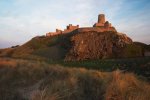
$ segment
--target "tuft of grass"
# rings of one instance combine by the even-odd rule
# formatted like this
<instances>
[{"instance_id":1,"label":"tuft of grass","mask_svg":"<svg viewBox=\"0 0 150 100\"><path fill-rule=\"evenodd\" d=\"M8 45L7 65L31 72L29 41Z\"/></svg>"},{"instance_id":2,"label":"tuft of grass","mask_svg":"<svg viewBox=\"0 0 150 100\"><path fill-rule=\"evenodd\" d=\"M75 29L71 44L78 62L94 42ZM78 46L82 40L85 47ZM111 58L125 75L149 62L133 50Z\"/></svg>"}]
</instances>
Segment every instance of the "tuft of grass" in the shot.
<instances>
[{"instance_id":1,"label":"tuft of grass","mask_svg":"<svg viewBox=\"0 0 150 100\"><path fill-rule=\"evenodd\" d=\"M112 81L108 87L107 86L105 97L106 100L148 100L150 99L150 95L149 95L148 91L150 91L149 83L146 83L138 80L134 74L130 73L123 74L119 71L116 71L112 73Z\"/></svg>"},{"instance_id":2,"label":"tuft of grass","mask_svg":"<svg viewBox=\"0 0 150 100\"><path fill-rule=\"evenodd\" d=\"M150 84L143 79L139 79L135 74L131 73L126 73L119 71L121 70L116 70L112 72L103 72L95 70L88 70L84 68L64 68L64 67L57 64L48 64L44 62L38 61L19 60L13 59L0 58L0 100L149 100L150 98L149 94L150 92Z\"/></svg>"}]
</instances>

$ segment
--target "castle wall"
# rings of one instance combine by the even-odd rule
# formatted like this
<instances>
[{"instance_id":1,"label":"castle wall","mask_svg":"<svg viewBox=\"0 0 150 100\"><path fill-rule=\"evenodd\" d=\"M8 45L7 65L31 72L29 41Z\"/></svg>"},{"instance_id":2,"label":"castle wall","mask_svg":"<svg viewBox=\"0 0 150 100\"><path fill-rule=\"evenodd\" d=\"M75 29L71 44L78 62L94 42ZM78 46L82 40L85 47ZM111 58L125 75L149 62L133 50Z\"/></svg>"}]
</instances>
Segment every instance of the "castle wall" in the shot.
<instances>
[{"instance_id":1,"label":"castle wall","mask_svg":"<svg viewBox=\"0 0 150 100\"><path fill-rule=\"evenodd\" d=\"M69 30L74 30L78 28L79 28L79 25L75 26L74 26L71 24L69 24L64 31Z\"/></svg>"},{"instance_id":2,"label":"castle wall","mask_svg":"<svg viewBox=\"0 0 150 100\"><path fill-rule=\"evenodd\" d=\"M95 27L100 26L104 26L104 24L100 23L96 23L92 26Z\"/></svg>"},{"instance_id":3,"label":"castle wall","mask_svg":"<svg viewBox=\"0 0 150 100\"><path fill-rule=\"evenodd\" d=\"M109 28L110 25L108 21L106 21L104 25L105 28Z\"/></svg>"},{"instance_id":4,"label":"castle wall","mask_svg":"<svg viewBox=\"0 0 150 100\"><path fill-rule=\"evenodd\" d=\"M52 36L61 34L65 34L73 32L75 30L79 32L83 32L96 31L98 32L111 31L117 32L115 28L113 27L112 27L111 23L110 23L107 21L105 21L105 15L104 14L100 14L98 17L98 22L93 25L93 27L87 27L79 28L79 25L75 26L74 26L71 24L69 24L66 28L65 30L64 28L64 31L57 29L56 28L56 32L50 32L45 35L47 36Z\"/></svg>"},{"instance_id":5,"label":"castle wall","mask_svg":"<svg viewBox=\"0 0 150 100\"><path fill-rule=\"evenodd\" d=\"M88 27L78 28L77 31L80 32L87 32L92 31L101 32L108 31L112 31L116 32L116 29L113 27L105 28L104 26L102 27Z\"/></svg>"},{"instance_id":6,"label":"castle wall","mask_svg":"<svg viewBox=\"0 0 150 100\"><path fill-rule=\"evenodd\" d=\"M75 26L74 26L71 24L69 24L64 31L60 30L61 29L56 29L56 32L52 32L46 33L46 36L52 36L62 34L66 34L71 32L79 28L79 25Z\"/></svg>"},{"instance_id":7,"label":"castle wall","mask_svg":"<svg viewBox=\"0 0 150 100\"><path fill-rule=\"evenodd\" d=\"M47 35L45 36L52 36L62 34L61 32L50 32L45 34Z\"/></svg>"},{"instance_id":8,"label":"castle wall","mask_svg":"<svg viewBox=\"0 0 150 100\"><path fill-rule=\"evenodd\" d=\"M61 33L63 31L59 29L56 29L56 30L57 33Z\"/></svg>"}]
</instances>

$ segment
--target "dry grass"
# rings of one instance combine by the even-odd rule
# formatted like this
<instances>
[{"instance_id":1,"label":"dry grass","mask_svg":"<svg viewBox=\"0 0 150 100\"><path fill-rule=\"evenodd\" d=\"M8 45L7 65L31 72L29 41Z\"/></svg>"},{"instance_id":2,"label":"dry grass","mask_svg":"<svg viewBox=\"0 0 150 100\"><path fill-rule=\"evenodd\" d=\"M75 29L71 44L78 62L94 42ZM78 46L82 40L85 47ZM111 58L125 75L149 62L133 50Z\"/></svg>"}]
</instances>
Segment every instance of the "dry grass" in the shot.
<instances>
[{"instance_id":1,"label":"dry grass","mask_svg":"<svg viewBox=\"0 0 150 100\"><path fill-rule=\"evenodd\" d=\"M106 100L149 100L150 98L150 94L149 96L150 90L150 86L149 84L142 81L138 80L134 74L130 73L123 74L119 71L116 71L112 73L112 80L111 84L107 87L106 92L106 96L105 94Z\"/></svg>"},{"instance_id":2,"label":"dry grass","mask_svg":"<svg viewBox=\"0 0 150 100\"><path fill-rule=\"evenodd\" d=\"M31 61L24 60L6 59L0 59L0 100L55 100L150 100L150 85L148 82L144 82L144 81L137 78L137 76L131 73L122 73L122 72L118 70L113 72L102 72L95 70L89 70L82 68L66 68L62 67L59 65L50 65L43 62Z\"/></svg>"},{"instance_id":3,"label":"dry grass","mask_svg":"<svg viewBox=\"0 0 150 100\"><path fill-rule=\"evenodd\" d=\"M7 48L5 49L0 49L0 57L10 57L14 51L16 49L11 48Z\"/></svg>"},{"instance_id":4,"label":"dry grass","mask_svg":"<svg viewBox=\"0 0 150 100\"><path fill-rule=\"evenodd\" d=\"M4 66L8 66L15 67L17 66L17 63L12 61L13 60L5 59L0 59L0 67Z\"/></svg>"}]
</instances>

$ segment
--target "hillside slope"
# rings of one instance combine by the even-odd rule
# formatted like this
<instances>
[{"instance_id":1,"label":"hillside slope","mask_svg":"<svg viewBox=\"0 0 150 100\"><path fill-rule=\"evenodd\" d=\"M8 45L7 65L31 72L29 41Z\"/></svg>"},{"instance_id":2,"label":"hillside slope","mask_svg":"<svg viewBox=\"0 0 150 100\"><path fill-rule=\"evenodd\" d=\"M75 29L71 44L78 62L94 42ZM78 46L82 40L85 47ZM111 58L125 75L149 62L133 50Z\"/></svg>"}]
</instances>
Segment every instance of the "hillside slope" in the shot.
<instances>
[{"instance_id":1,"label":"hillside slope","mask_svg":"<svg viewBox=\"0 0 150 100\"><path fill-rule=\"evenodd\" d=\"M59 35L48 37L36 37L32 39L28 42L21 46L14 48L7 49L3 50L0 50L0 56L15 57L19 58L42 59L60 60L66 59L64 60L68 61L77 60L97 59L114 58L133 57L139 57L143 56L142 49L142 47L138 45L133 43L131 39L124 34L119 33L115 32L105 31L107 32L99 32L93 31L83 32L73 31L73 32L66 34Z\"/></svg>"},{"instance_id":2,"label":"hillside slope","mask_svg":"<svg viewBox=\"0 0 150 100\"><path fill-rule=\"evenodd\" d=\"M138 42L134 42L134 44L141 46L144 51L150 51L150 45L144 44L146 43Z\"/></svg>"},{"instance_id":3,"label":"hillside slope","mask_svg":"<svg viewBox=\"0 0 150 100\"><path fill-rule=\"evenodd\" d=\"M64 36L62 36L58 35L60 36L47 37L43 36L45 37L36 37L32 39L26 43L21 46L14 48L1 49L0 52L0 56L3 57L11 57L18 58L35 59L47 59L47 58L55 60L63 59L66 53L67 48L66 50L65 46L62 46L62 43L64 43Z\"/></svg>"}]
</instances>

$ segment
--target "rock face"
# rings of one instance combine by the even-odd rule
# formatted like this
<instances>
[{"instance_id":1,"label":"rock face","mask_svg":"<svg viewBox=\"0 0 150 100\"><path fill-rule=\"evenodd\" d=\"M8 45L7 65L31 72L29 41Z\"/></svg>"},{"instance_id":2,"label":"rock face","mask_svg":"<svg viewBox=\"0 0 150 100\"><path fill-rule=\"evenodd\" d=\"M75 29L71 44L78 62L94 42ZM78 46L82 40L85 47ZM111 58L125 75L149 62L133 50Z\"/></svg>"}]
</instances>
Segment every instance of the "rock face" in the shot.
<instances>
[{"instance_id":1,"label":"rock face","mask_svg":"<svg viewBox=\"0 0 150 100\"><path fill-rule=\"evenodd\" d=\"M135 45L129 37L124 34L117 32L117 30L107 21L105 21L105 16L104 14L100 14L98 17L98 19L97 23L94 24L93 27L85 27L79 28L75 30L72 32L73 34L70 38L70 40L71 44L67 54L66 55L65 60L67 61L82 60L86 60L91 59L89 60L109 58L114 58L133 57L142 56L142 50L139 46Z\"/></svg>"},{"instance_id":2,"label":"rock face","mask_svg":"<svg viewBox=\"0 0 150 100\"><path fill-rule=\"evenodd\" d=\"M120 56L121 53L123 48L128 44L132 44L132 40L124 34L119 33L111 31L101 32L91 31L87 31L89 32L79 32L74 35L70 38L71 43L71 47L68 53L65 58L66 61L82 60L95 59L111 58L115 58Z\"/></svg>"}]
</instances>

